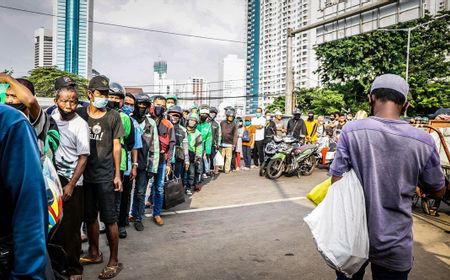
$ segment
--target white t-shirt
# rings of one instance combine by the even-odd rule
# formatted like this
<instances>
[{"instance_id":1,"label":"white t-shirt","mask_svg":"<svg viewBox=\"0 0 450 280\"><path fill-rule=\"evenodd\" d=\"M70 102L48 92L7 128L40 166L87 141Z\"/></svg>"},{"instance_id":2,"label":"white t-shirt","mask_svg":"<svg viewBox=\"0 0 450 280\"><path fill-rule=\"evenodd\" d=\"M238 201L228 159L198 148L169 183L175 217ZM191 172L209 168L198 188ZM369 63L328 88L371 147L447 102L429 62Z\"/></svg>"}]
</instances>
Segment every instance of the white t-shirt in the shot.
<instances>
[{"instance_id":1,"label":"white t-shirt","mask_svg":"<svg viewBox=\"0 0 450 280\"><path fill-rule=\"evenodd\" d=\"M257 129L256 128L255 141L260 141L264 140L264 127L265 127L266 123L266 118L263 116L262 116L258 118L256 117L252 118L252 125L257 126L261 125L263 128Z\"/></svg>"},{"instance_id":2,"label":"white t-shirt","mask_svg":"<svg viewBox=\"0 0 450 280\"><path fill-rule=\"evenodd\" d=\"M55 157L56 167L58 175L62 176L70 180L72 177L80 155L89 155L90 151L89 128L87 122L81 118L78 114L72 119L70 121L62 120L60 113L56 112L51 116L56 122L58 126L60 137L60 145L56 152ZM82 185L83 177L82 175L76 185Z\"/></svg>"}]
</instances>

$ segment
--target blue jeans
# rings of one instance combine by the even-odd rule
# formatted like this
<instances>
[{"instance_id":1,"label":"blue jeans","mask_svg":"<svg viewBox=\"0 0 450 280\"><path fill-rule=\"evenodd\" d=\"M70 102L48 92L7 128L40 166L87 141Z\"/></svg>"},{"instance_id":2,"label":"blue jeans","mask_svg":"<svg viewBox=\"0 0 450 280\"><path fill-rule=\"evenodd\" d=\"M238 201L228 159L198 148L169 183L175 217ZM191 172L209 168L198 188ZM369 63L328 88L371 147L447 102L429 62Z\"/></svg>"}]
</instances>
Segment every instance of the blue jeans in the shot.
<instances>
[{"instance_id":1,"label":"blue jeans","mask_svg":"<svg viewBox=\"0 0 450 280\"><path fill-rule=\"evenodd\" d=\"M174 177L179 178L182 180L183 186L186 186L187 182L187 179L185 175L186 171L185 170L185 163L186 162L177 160L173 165L173 171L174 169L173 175Z\"/></svg>"},{"instance_id":2,"label":"blue jeans","mask_svg":"<svg viewBox=\"0 0 450 280\"><path fill-rule=\"evenodd\" d=\"M151 177L150 173L149 173L144 170L139 170L138 169L137 174L135 181L135 186L133 198L132 209L132 213L131 215L135 218L136 222L141 222L143 218L145 211L145 198L148 182Z\"/></svg>"},{"instance_id":3,"label":"blue jeans","mask_svg":"<svg viewBox=\"0 0 450 280\"><path fill-rule=\"evenodd\" d=\"M152 185L153 211L153 216L160 216L161 210L163 205L164 197L164 186L166 174L166 164L164 161L163 163L159 163L158 167L158 171L156 176Z\"/></svg>"},{"instance_id":4,"label":"blue jeans","mask_svg":"<svg viewBox=\"0 0 450 280\"><path fill-rule=\"evenodd\" d=\"M410 270L402 272L398 271L394 271L377 265L372 263L371 262L372 278L374 280L407 280ZM356 273L350 278L346 277L343 273L339 272L336 271L337 278L335 279L340 280L363 280L365 272L365 268L367 267L368 263L369 262L366 262L357 273Z\"/></svg>"}]
</instances>

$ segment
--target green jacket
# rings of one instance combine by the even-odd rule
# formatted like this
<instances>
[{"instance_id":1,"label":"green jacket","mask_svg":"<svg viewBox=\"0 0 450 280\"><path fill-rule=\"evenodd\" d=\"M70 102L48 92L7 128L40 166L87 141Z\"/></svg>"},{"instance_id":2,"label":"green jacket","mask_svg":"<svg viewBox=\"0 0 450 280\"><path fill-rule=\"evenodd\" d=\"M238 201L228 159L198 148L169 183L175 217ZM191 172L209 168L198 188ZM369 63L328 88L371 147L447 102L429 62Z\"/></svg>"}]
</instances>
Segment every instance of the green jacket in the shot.
<instances>
[{"instance_id":1,"label":"green jacket","mask_svg":"<svg viewBox=\"0 0 450 280\"><path fill-rule=\"evenodd\" d=\"M203 122L205 123L199 123L197 126L197 130L201 132L203 144L203 151L206 152L207 156L211 154L212 140L212 133L211 124L207 122Z\"/></svg>"},{"instance_id":2,"label":"green jacket","mask_svg":"<svg viewBox=\"0 0 450 280\"><path fill-rule=\"evenodd\" d=\"M123 127L125 132L125 136L120 138L120 142L122 147L121 152L120 170L123 171L127 170L127 166L128 160L127 155L127 151L125 148L125 141L130 137L131 131L133 126L130 117L126 114L120 111L120 115ZM134 140L134 134L133 137L133 142Z\"/></svg>"},{"instance_id":3,"label":"green jacket","mask_svg":"<svg viewBox=\"0 0 450 280\"><path fill-rule=\"evenodd\" d=\"M189 152L195 153L195 157L202 158L203 153L202 136L199 130L190 130L186 129L187 133L188 145Z\"/></svg>"}]
</instances>

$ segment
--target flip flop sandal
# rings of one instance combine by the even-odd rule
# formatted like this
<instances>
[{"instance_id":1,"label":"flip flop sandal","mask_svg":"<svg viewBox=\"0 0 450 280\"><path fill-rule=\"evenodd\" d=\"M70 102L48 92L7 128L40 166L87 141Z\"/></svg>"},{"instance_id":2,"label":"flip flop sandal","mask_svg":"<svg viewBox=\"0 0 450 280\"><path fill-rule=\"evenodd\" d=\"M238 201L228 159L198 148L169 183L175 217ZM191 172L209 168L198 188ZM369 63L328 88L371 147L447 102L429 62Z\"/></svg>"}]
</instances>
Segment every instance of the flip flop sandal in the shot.
<instances>
[{"instance_id":1,"label":"flip flop sandal","mask_svg":"<svg viewBox=\"0 0 450 280\"><path fill-rule=\"evenodd\" d=\"M122 263L119 263L115 266L106 266L99 275L98 279L111 279L115 277L122 271L123 267Z\"/></svg>"},{"instance_id":2,"label":"flip flop sandal","mask_svg":"<svg viewBox=\"0 0 450 280\"><path fill-rule=\"evenodd\" d=\"M103 263L103 255L104 254L100 253L99 259L95 259L89 256L90 255L85 255L80 257L80 264L83 265L87 265L98 264Z\"/></svg>"}]
</instances>

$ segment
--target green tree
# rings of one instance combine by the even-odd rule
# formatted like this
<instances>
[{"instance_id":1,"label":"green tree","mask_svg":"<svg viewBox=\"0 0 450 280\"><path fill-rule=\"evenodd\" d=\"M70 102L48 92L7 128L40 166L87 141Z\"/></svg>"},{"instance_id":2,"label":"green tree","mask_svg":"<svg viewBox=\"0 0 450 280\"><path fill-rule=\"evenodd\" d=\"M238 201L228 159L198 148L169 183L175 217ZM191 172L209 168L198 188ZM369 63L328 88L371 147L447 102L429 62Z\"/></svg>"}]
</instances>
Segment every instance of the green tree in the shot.
<instances>
[{"instance_id":1,"label":"green tree","mask_svg":"<svg viewBox=\"0 0 450 280\"><path fill-rule=\"evenodd\" d=\"M284 96L280 96L275 99L273 103L268 106L267 106L266 110L267 110L273 113L278 110L279 110L282 112L284 112L285 108L285 98Z\"/></svg>"},{"instance_id":2,"label":"green tree","mask_svg":"<svg viewBox=\"0 0 450 280\"><path fill-rule=\"evenodd\" d=\"M37 96L44 97L54 97L54 80L62 76L67 76L71 78L76 82L80 100L81 99L86 98L86 91L88 83L86 79L75 74L70 73L60 70L55 66L49 67L39 67L30 71L28 79L34 84Z\"/></svg>"},{"instance_id":3,"label":"green tree","mask_svg":"<svg viewBox=\"0 0 450 280\"><path fill-rule=\"evenodd\" d=\"M354 110L365 106L367 92L374 78L379 75L386 73L391 73L405 76L406 69L407 31L388 31L378 30L373 32L354 36L344 39L323 44L318 47L316 52L320 65L318 71L325 86L341 93L344 97L345 103ZM412 27L425 23L430 23L414 29L411 33L409 76L410 92L410 100L413 106L412 111L417 114L425 114L443 106L444 98L435 97L438 91L430 89L433 80L450 77L450 61L446 59L450 52L450 37L449 26L450 12L446 12L444 17L436 18L428 16L418 20L396 25L391 28L396 29ZM438 89L444 93L449 91L445 88L449 83L439 83L443 86Z\"/></svg>"}]
</instances>

